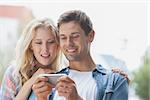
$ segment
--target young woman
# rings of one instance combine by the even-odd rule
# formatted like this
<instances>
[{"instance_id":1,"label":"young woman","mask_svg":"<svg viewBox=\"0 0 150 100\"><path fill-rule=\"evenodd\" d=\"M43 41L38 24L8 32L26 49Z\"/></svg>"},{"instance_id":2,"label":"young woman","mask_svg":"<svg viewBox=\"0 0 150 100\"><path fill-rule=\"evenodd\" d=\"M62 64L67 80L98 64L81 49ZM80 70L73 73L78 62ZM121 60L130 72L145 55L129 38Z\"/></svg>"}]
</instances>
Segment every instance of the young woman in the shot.
<instances>
[{"instance_id":1,"label":"young woman","mask_svg":"<svg viewBox=\"0 0 150 100\"><path fill-rule=\"evenodd\" d=\"M29 23L24 30L17 44L16 51L16 58L11 66L9 66L5 73L2 83L1 88L1 95L0 100L27 100L30 95L32 86L34 87L34 91L38 99L46 99L53 86L47 82L49 80L46 78L37 78L38 75L44 73L51 73L55 72L58 68L59 52L59 42L58 33L57 29L51 21L50 19L35 19ZM37 83L36 88L32 85L35 84Z\"/></svg>"}]
</instances>

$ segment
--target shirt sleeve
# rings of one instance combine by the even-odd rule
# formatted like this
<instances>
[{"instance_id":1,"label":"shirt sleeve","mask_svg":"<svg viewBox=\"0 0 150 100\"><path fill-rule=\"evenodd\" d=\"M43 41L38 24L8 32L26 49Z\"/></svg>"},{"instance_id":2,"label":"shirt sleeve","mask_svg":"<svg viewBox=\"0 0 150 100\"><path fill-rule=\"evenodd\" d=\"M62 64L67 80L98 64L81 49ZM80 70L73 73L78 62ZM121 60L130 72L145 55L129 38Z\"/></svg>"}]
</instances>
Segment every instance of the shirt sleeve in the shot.
<instances>
[{"instance_id":1,"label":"shirt sleeve","mask_svg":"<svg viewBox=\"0 0 150 100\"><path fill-rule=\"evenodd\" d=\"M128 83L126 78L121 75L117 73L112 73L110 74L109 75L108 82L105 92L105 96L104 94L103 100L128 100Z\"/></svg>"},{"instance_id":2,"label":"shirt sleeve","mask_svg":"<svg viewBox=\"0 0 150 100\"><path fill-rule=\"evenodd\" d=\"M129 85L126 78L121 75L117 73L113 73L117 75L114 76L115 78L114 84L113 88L114 86L113 93L111 99L112 100L128 100L128 89Z\"/></svg>"},{"instance_id":3,"label":"shirt sleeve","mask_svg":"<svg viewBox=\"0 0 150 100\"><path fill-rule=\"evenodd\" d=\"M8 67L4 75L1 86L0 94L1 98L0 96L1 99L0 100L14 100L12 99L16 96L17 92L17 87L18 87L16 82L13 76L13 69L10 65L10 67Z\"/></svg>"},{"instance_id":4,"label":"shirt sleeve","mask_svg":"<svg viewBox=\"0 0 150 100\"><path fill-rule=\"evenodd\" d=\"M127 81L127 79L120 75L120 77L117 82L116 82L114 91L112 96L112 100L128 100L128 91L129 85Z\"/></svg>"}]
</instances>

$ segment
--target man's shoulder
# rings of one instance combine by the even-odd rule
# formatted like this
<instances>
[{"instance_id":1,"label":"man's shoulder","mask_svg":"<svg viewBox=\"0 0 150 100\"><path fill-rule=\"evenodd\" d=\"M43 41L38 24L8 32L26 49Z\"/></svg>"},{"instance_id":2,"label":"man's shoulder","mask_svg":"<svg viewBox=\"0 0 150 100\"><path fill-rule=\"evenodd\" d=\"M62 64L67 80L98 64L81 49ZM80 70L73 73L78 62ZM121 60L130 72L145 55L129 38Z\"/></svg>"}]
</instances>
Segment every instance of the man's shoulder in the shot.
<instances>
[{"instance_id":1,"label":"man's shoulder","mask_svg":"<svg viewBox=\"0 0 150 100\"><path fill-rule=\"evenodd\" d=\"M128 83L126 78L122 75L118 74L120 73L115 73L111 71L110 71L106 74L107 78L106 81L107 79L105 86L106 84L106 92L113 92L117 91L115 90L120 91L120 89L126 87L127 88L128 87Z\"/></svg>"},{"instance_id":2,"label":"man's shoulder","mask_svg":"<svg viewBox=\"0 0 150 100\"><path fill-rule=\"evenodd\" d=\"M114 87L116 85L124 83L124 82L128 80L124 77L124 76L119 73L116 73L109 69L107 69L100 65L96 65L96 70L99 72L95 74L102 74L100 76L102 77L99 77L103 79L100 79L104 81L102 82L106 85L110 85L108 86Z\"/></svg>"},{"instance_id":3,"label":"man's shoulder","mask_svg":"<svg viewBox=\"0 0 150 100\"><path fill-rule=\"evenodd\" d=\"M105 76L106 74L106 78L107 76L109 80L112 80L117 81L119 79L125 79L125 77L119 73L116 73L109 69L104 68L102 65L98 64L97 63L96 68L99 72L104 73Z\"/></svg>"},{"instance_id":4,"label":"man's shoulder","mask_svg":"<svg viewBox=\"0 0 150 100\"><path fill-rule=\"evenodd\" d=\"M104 89L105 93L104 98L111 98L111 100L118 100L116 99L121 100L122 97L123 100L127 100L128 96L128 83L126 78L118 73L115 73L111 71L106 74L107 78L107 79L106 83L104 87L105 87L105 91Z\"/></svg>"},{"instance_id":5,"label":"man's shoulder","mask_svg":"<svg viewBox=\"0 0 150 100\"><path fill-rule=\"evenodd\" d=\"M56 74L65 73L63 74L68 74L69 72L69 68L67 67L64 68L56 72Z\"/></svg>"},{"instance_id":6,"label":"man's shoulder","mask_svg":"<svg viewBox=\"0 0 150 100\"><path fill-rule=\"evenodd\" d=\"M116 73L112 71L109 71L107 72L108 80L113 81L114 84L118 83L116 82L126 81L127 80L124 76L119 73Z\"/></svg>"}]
</instances>

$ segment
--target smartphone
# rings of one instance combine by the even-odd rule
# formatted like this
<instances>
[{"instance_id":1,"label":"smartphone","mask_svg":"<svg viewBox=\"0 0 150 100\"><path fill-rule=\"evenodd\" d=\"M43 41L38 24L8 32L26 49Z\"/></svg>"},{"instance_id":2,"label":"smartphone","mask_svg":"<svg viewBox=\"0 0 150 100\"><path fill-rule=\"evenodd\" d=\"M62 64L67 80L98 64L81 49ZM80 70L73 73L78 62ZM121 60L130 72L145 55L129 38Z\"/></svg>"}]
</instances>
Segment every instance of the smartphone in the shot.
<instances>
[{"instance_id":1,"label":"smartphone","mask_svg":"<svg viewBox=\"0 0 150 100\"><path fill-rule=\"evenodd\" d=\"M66 76L66 74L41 74L37 77L47 77L50 84L51 82L52 85L56 85L57 81L57 79L63 76Z\"/></svg>"}]
</instances>

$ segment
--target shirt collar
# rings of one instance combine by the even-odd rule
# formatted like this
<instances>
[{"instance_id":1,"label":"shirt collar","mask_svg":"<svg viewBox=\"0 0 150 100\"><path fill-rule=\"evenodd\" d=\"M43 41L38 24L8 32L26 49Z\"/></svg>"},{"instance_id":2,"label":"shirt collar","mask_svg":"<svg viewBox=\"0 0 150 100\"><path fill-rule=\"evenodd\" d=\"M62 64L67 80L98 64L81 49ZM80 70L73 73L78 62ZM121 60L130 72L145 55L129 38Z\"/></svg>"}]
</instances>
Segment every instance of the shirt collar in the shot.
<instances>
[{"instance_id":1,"label":"shirt collar","mask_svg":"<svg viewBox=\"0 0 150 100\"><path fill-rule=\"evenodd\" d=\"M95 69L92 71L95 72L96 71L102 73L102 74L106 74L107 72L107 70L99 64L97 64ZM64 73L68 75L69 73L69 66L65 68L58 72L56 73Z\"/></svg>"},{"instance_id":2,"label":"shirt collar","mask_svg":"<svg viewBox=\"0 0 150 100\"><path fill-rule=\"evenodd\" d=\"M107 71L102 65L98 64L97 63L96 68L94 71L97 71L103 74L106 74L107 72Z\"/></svg>"}]
</instances>

